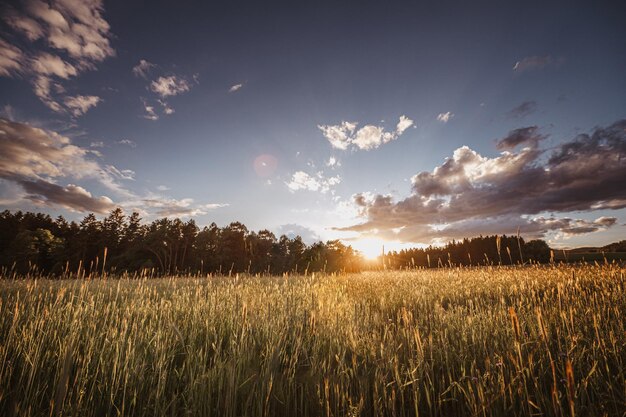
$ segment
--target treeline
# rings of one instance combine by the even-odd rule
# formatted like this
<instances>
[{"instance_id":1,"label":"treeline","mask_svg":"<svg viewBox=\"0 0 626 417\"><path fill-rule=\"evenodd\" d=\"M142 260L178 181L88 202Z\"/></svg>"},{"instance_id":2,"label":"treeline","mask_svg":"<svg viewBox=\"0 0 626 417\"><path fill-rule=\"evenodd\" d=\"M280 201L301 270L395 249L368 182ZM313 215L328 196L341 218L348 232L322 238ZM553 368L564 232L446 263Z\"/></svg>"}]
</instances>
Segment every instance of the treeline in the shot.
<instances>
[{"instance_id":1,"label":"treeline","mask_svg":"<svg viewBox=\"0 0 626 417\"><path fill-rule=\"evenodd\" d=\"M315 272L355 272L365 268L403 269L421 267L438 267L498 264L518 264L530 261L543 263L550 261L550 247L542 240L524 241L522 237L506 236L491 236L453 241L442 247L417 248L386 253L378 262L365 262L358 252L336 240L306 245L299 236L291 238L284 235L277 237L269 230L249 231L243 223L235 222L220 228L214 223L200 229L193 219L185 221L179 219L161 218L145 224L136 211L128 216L118 207L100 221L91 213L78 222L68 222L61 215L55 219L46 214L3 211L0 215L0 266L4 275L25 273L35 270L44 274L75 273L79 271L86 275L97 273L149 272L153 274L203 274L264 273L271 274Z\"/></svg>"},{"instance_id":2,"label":"treeline","mask_svg":"<svg viewBox=\"0 0 626 417\"><path fill-rule=\"evenodd\" d=\"M0 267L7 273L23 274L34 269L42 273L58 274L81 271L85 274L106 272L113 273L151 271L159 274L258 273L281 274L285 272L317 272L358 271L362 266L362 259L356 251L337 240L306 245L299 236L292 238L283 235L278 237L268 230L249 231L243 223L235 222L220 228L214 223L200 229L193 220L183 221L177 218L161 218L145 225L137 212L127 216L118 207L100 221L91 213L78 222L68 222L61 215L55 219L46 214L3 211L0 215Z\"/></svg>"},{"instance_id":3,"label":"treeline","mask_svg":"<svg viewBox=\"0 0 626 417\"><path fill-rule=\"evenodd\" d=\"M495 236L479 237L450 242L442 247L413 248L397 252L393 251L386 254L383 259L386 268L395 269L422 267L463 266L478 265L513 265L531 261L541 263L549 262L551 258L551 251L547 243L542 240L532 240L526 243L522 237L512 236Z\"/></svg>"}]
</instances>

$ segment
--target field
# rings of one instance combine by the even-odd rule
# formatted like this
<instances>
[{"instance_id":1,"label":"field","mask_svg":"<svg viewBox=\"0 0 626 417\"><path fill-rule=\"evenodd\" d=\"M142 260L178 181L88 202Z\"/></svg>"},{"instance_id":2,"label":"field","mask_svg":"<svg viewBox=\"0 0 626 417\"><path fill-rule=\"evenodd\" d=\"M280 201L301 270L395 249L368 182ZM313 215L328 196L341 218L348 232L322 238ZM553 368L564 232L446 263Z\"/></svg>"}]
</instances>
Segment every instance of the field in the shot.
<instances>
[{"instance_id":1,"label":"field","mask_svg":"<svg viewBox=\"0 0 626 417\"><path fill-rule=\"evenodd\" d=\"M176 277L156 279L121 279L61 280L29 279L0 281L0 416L117 416L244 416L276 415L281 416L517 416L623 416L626 411L626 270L615 265L571 266L504 267L372 272L350 275L320 275L271 277Z\"/></svg>"}]
</instances>

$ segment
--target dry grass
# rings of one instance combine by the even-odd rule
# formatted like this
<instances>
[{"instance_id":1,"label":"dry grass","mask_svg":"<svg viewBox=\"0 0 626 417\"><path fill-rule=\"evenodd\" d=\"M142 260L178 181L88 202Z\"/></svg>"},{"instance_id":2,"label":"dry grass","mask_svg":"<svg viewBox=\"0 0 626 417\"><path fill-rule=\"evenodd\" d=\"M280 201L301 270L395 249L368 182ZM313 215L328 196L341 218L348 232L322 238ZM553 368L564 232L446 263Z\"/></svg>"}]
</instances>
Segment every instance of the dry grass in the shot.
<instances>
[{"instance_id":1,"label":"dry grass","mask_svg":"<svg viewBox=\"0 0 626 417\"><path fill-rule=\"evenodd\" d=\"M623 415L626 410L626 280L623 268L607 266L547 267L419 270L411 272L375 272L353 275L268 278L264 277L73 280L56 281L37 279L0 281L0 416L28 416L51 415L89 416L118 415L150 416L195 415L234 416L246 415L321 416L365 415L478 416L546 415L550 416Z\"/></svg>"}]
</instances>

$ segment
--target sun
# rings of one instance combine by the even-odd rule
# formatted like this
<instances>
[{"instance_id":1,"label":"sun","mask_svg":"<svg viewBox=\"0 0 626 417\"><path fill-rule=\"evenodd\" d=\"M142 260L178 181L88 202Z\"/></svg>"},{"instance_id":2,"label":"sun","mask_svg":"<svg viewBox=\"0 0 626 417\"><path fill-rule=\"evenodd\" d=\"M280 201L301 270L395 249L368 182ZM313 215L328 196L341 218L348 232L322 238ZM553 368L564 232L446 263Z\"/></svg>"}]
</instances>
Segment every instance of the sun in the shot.
<instances>
[{"instance_id":1,"label":"sun","mask_svg":"<svg viewBox=\"0 0 626 417\"><path fill-rule=\"evenodd\" d=\"M353 248L357 250L362 254L365 259L370 260L376 260L382 253L385 243L383 240L374 238L369 238L361 238L354 240L349 243Z\"/></svg>"}]
</instances>

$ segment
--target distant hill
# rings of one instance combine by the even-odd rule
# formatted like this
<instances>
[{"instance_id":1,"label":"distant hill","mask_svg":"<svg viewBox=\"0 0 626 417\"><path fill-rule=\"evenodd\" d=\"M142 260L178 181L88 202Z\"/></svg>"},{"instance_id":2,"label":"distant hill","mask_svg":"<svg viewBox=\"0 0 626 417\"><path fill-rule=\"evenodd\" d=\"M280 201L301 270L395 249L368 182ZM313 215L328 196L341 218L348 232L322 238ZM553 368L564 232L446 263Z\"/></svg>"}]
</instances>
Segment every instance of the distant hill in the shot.
<instances>
[{"instance_id":1,"label":"distant hill","mask_svg":"<svg viewBox=\"0 0 626 417\"><path fill-rule=\"evenodd\" d=\"M605 260L610 261L614 260L621 261L626 260L626 239L618 242L613 243L600 247L583 247L568 249L554 249L554 255L556 260L563 261L603 261Z\"/></svg>"},{"instance_id":2,"label":"distant hill","mask_svg":"<svg viewBox=\"0 0 626 417\"><path fill-rule=\"evenodd\" d=\"M601 248L603 252L626 252L626 240L623 240L618 242L612 243Z\"/></svg>"},{"instance_id":3,"label":"distant hill","mask_svg":"<svg viewBox=\"0 0 626 417\"><path fill-rule=\"evenodd\" d=\"M626 252L626 240L621 240L623 241L616 242L600 247L581 247L569 249L563 249L566 253L576 254L581 253L599 253L603 252L605 253ZM558 251L564 251L559 248Z\"/></svg>"}]
</instances>

